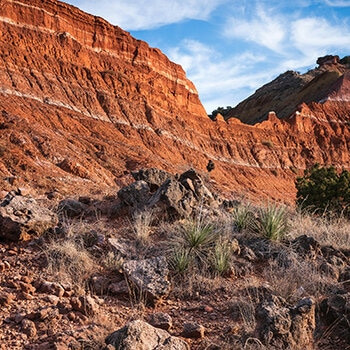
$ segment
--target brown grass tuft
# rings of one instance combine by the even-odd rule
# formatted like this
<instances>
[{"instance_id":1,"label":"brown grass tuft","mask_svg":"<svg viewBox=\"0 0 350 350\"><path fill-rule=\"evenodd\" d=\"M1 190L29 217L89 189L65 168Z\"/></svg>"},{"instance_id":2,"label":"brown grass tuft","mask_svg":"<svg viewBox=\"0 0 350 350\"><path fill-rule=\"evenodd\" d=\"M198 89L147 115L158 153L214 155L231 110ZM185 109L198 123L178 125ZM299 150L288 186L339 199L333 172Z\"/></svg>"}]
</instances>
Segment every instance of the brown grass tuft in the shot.
<instances>
[{"instance_id":1,"label":"brown grass tuft","mask_svg":"<svg viewBox=\"0 0 350 350\"><path fill-rule=\"evenodd\" d=\"M350 246L350 221L343 217L334 218L320 217L315 215L298 212L291 216L290 223L290 231L288 236L293 239L301 235L305 234L314 238L322 245L331 245L336 248L341 249L348 249Z\"/></svg>"},{"instance_id":2,"label":"brown grass tuft","mask_svg":"<svg viewBox=\"0 0 350 350\"><path fill-rule=\"evenodd\" d=\"M96 265L93 259L87 250L83 246L72 240L68 240L66 241L52 241L47 244L45 248L45 252L47 259L49 273L56 275L59 280L71 283L78 287L84 288L88 279L96 270Z\"/></svg>"}]
</instances>

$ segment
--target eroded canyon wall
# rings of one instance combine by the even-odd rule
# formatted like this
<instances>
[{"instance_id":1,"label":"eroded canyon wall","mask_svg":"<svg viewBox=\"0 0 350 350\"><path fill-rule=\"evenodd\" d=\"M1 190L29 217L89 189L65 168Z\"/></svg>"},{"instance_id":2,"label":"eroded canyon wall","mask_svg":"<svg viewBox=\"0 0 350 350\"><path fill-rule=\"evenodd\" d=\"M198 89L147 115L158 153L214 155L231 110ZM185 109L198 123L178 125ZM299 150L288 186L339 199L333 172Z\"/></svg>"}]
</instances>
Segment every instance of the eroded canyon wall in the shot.
<instances>
[{"instance_id":1,"label":"eroded canyon wall","mask_svg":"<svg viewBox=\"0 0 350 350\"><path fill-rule=\"evenodd\" d=\"M217 187L228 197L233 194L247 195L256 198L272 198L293 201L295 194L294 181L296 174L301 174L304 168L315 161L350 168L349 103L340 103L335 98L319 103L303 104L289 119L279 120L272 112L268 120L254 126L245 124L232 117L227 123L221 118L214 122L208 118L192 82L188 80L181 66L171 62L160 50L151 48L144 42L134 39L130 34L98 17L91 16L67 4L52 0L1 0L0 8L0 187L6 191L16 186L29 186L43 192L56 189L63 193L78 194L103 190L112 191L129 180L129 171L145 167L158 167L175 173L191 166L204 171L209 159L215 162L216 168L210 175L213 185Z\"/></svg>"}]
</instances>

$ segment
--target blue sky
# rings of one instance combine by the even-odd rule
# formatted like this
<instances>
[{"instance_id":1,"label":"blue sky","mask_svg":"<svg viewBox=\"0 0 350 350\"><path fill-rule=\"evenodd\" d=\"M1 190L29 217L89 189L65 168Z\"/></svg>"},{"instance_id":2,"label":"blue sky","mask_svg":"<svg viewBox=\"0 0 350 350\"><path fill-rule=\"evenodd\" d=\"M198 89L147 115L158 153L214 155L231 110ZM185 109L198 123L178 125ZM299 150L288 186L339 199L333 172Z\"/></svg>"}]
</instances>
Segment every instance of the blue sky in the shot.
<instances>
[{"instance_id":1,"label":"blue sky","mask_svg":"<svg viewBox=\"0 0 350 350\"><path fill-rule=\"evenodd\" d=\"M350 55L350 0L172 0L65 0L85 11L102 17L128 31L135 37L148 42L151 46L160 48L171 60L182 65L188 76L195 84L199 92L201 100L208 113L219 106L233 106L251 94L259 87L287 70L305 71L316 66L316 58L327 54Z\"/></svg>"}]
</instances>

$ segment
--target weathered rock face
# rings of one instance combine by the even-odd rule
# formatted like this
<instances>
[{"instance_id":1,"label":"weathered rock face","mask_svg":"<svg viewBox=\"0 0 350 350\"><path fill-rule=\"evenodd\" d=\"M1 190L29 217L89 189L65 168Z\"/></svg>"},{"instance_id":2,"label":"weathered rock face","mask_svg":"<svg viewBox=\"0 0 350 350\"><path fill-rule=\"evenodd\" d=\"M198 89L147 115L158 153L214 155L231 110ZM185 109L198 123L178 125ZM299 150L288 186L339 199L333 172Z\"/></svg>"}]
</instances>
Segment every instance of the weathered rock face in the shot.
<instances>
[{"instance_id":1,"label":"weathered rock face","mask_svg":"<svg viewBox=\"0 0 350 350\"><path fill-rule=\"evenodd\" d=\"M315 302L310 298L306 298L299 301L295 307L288 307L283 299L272 295L269 299L262 302L257 309L258 331L262 340L269 348L278 349L290 348L297 349L313 349L313 335L316 326L315 321Z\"/></svg>"},{"instance_id":2,"label":"weathered rock face","mask_svg":"<svg viewBox=\"0 0 350 350\"><path fill-rule=\"evenodd\" d=\"M350 342L349 324L350 310L350 293L343 292L338 294L334 293L329 297L323 300L320 304L320 314L322 325L326 329L336 322L337 322L337 326L334 332L337 337L345 342L345 344L349 344Z\"/></svg>"},{"instance_id":3,"label":"weathered rock face","mask_svg":"<svg viewBox=\"0 0 350 350\"><path fill-rule=\"evenodd\" d=\"M159 299L168 295L170 291L170 283L168 277L169 272L166 257L155 257L150 259L138 260L132 260L128 261L123 264L123 270L129 282L137 288L141 295L154 305Z\"/></svg>"},{"instance_id":4,"label":"weathered rock face","mask_svg":"<svg viewBox=\"0 0 350 350\"><path fill-rule=\"evenodd\" d=\"M323 102L336 92L336 85L349 86L348 82L340 84L344 79L345 75L350 71L350 65L345 61L340 61L338 56L327 55L318 59L316 63L320 66L303 74L293 71L288 71L280 75L271 82L258 89L255 93L230 110L225 118L236 117L245 123L254 124L266 120L270 111L275 111L279 118L286 118L291 116L297 110L299 105L303 103L319 102ZM340 102L349 102L349 94L348 97ZM336 100L340 101L339 96Z\"/></svg>"},{"instance_id":5,"label":"weathered rock face","mask_svg":"<svg viewBox=\"0 0 350 350\"><path fill-rule=\"evenodd\" d=\"M208 207L214 209L219 207L219 202L215 199L215 195L207 188L202 177L193 169L191 169L179 175L174 176L164 171L152 168L154 169L145 169L133 174L134 179L141 179L123 188L118 192L118 196L121 201L122 205L131 209L151 211L159 217L170 219L177 219L187 217L196 212L201 207Z\"/></svg>"},{"instance_id":6,"label":"weathered rock face","mask_svg":"<svg viewBox=\"0 0 350 350\"><path fill-rule=\"evenodd\" d=\"M135 321L132 321L123 328L113 333L106 338L106 343L114 346L118 350L188 350L190 348L184 340L171 336L167 331L153 327L147 323L139 320Z\"/></svg>"},{"instance_id":7,"label":"weathered rock face","mask_svg":"<svg viewBox=\"0 0 350 350\"><path fill-rule=\"evenodd\" d=\"M35 199L28 197L21 196L20 193L9 193L6 197L0 204L0 238L14 241L25 240L39 236L47 230L56 226L58 222L57 215L43 206L39 205Z\"/></svg>"},{"instance_id":8,"label":"weathered rock face","mask_svg":"<svg viewBox=\"0 0 350 350\"><path fill-rule=\"evenodd\" d=\"M210 120L200 102L195 88L179 65L170 62L164 54L100 18L89 15L73 7L55 0L2 0L0 7L0 137L0 187L8 191L27 182L42 192L57 189L61 192L72 194L79 188L81 192L100 191L107 187L126 185L130 180L129 172L143 168L155 167L169 171L173 174L191 166L204 171L210 159L215 163L215 169L209 174L218 188L227 193L249 193L254 197L272 197L276 199L293 200L295 195L294 178L307 166L315 162L350 167L348 114L349 102L338 103L338 94L323 103L304 104L294 115L295 105L291 110L291 118L282 122L274 117L256 126L245 125L233 117L227 122L219 118L215 121ZM318 84L311 83L317 79L323 87L335 83L346 67L338 62L334 65L323 65L318 72L301 77L291 72L293 85L302 87L306 95L315 97L304 102L317 101ZM289 95L288 84L280 83L275 89ZM336 86L346 94L346 89L340 88L349 81L346 77ZM263 105L264 101L253 103Z\"/></svg>"}]
</instances>

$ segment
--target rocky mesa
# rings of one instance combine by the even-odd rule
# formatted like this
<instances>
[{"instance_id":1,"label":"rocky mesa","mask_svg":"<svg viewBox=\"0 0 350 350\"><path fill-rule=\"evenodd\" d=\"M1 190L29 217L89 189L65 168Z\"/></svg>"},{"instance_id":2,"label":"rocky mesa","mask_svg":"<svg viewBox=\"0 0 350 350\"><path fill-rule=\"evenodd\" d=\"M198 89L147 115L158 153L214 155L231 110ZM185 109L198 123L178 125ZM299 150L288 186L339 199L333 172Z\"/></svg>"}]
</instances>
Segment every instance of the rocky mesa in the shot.
<instances>
[{"instance_id":1,"label":"rocky mesa","mask_svg":"<svg viewBox=\"0 0 350 350\"><path fill-rule=\"evenodd\" d=\"M275 113L270 113L268 119L253 126L232 118L226 121L219 117L215 122L208 118L192 82L188 80L182 68L168 59L163 53L134 38L120 28L111 25L101 18L92 16L62 2L51 0L3 0L0 5L0 106L0 186L6 191L22 186L30 186L40 192L57 190L63 193L74 193L77 187L87 192L123 186L131 181L130 171L150 167L162 168L172 173L180 172L190 166L204 171L209 159L215 163L215 170L210 173L213 184L229 197L233 194L243 194L258 198L271 198L291 201L295 198L294 178L314 162L349 168L349 102L338 103L337 98L304 99L304 103L288 111L288 118L278 119ZM323 84L334 83L346 101L348 76L342 63L323 64L322 73L309 73ZM294 77L295 73L285 73L295 80L303 80L303 91L308 90L308 78ZM261 95L253 104L263 105L263 98L272 99L263 89ZM266 110L280 112L273 99ZM249 108L244 107L246 115L250 118ZM278 91L279 84L274 84L274 91Z\"/></svg>"}]
</instances>

